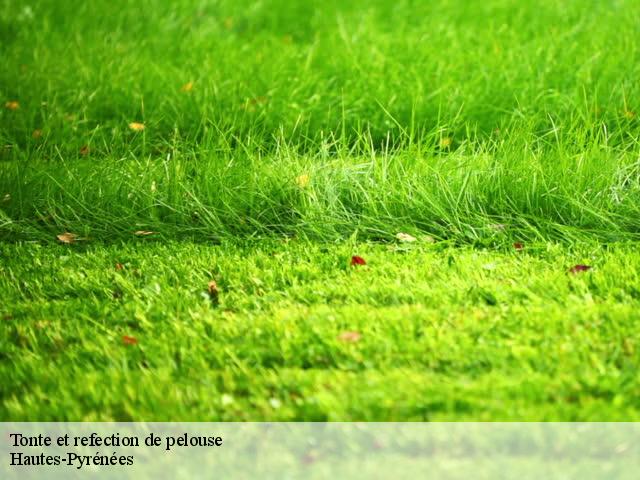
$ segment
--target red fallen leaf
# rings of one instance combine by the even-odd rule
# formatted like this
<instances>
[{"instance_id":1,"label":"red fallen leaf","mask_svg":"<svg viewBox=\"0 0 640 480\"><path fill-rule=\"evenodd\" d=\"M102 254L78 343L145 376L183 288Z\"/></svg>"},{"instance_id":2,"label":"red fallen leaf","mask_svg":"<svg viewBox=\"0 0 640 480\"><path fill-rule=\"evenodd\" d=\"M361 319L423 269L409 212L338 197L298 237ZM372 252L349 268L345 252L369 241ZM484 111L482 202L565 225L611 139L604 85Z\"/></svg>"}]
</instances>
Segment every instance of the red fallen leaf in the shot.
<instances>
[{"instance_id":1,"label":"red fallen leaf","mask_svg":"<svg viewBox=\"0 0 640 480\"><path fill-rule=\"evenodd\" d=\"M133 336L123 335L122 338L122 342L126 345L136 345L138 344L138 340L134 337Z\"/></svg>"},{"instance_id":2,"label":"red fallen leaf","mask_svg":"<svg viewBox=\"0 0 640 480\"><path fill-rule=\"evenodd\" d=\"M115 266L116 271L122 271L124 269L124 265L120 263L116 263Z\"/></svg>"},{"instance_id":3,"label":"red fallen leaf","mask_svg":"<svg viewBox=\"0 0 640 480\"><path fill-rule=\"evenodd\" d=\"M578 264L574 266L569 270L569 273L575 274L580 272L584 272L589 270L593 267L589 266L580 264Z\"/></svg>"},{"instance_id":4,"label":"red fallen leaf","mask_svg":"<svg viewBox=\"0 0 640 480\"><path fill-rule=\"evenodd\" d=\"M362 336L360 332L354 331L344 331L338 335L337 339L343 342L348 343L354 343L358 342L361 338Z\"/></svg>"},{"instance_id":5,"label":"red fallen leaf","mask_svg":"<svg viewBox=\"0 0 640 480\"><path fill-rule=\"evenodd\" d=\"M350 266L362 265L366 265L366 261L362 257L355 255L353 256L352 256L350 264L352 265Z\"/></svg>"},{"instance_id":6,"label":"red fallen leaf","mask_svg":"<svg viewBox=\"0 0 640 480\"><path fill-rule=\"evenodd\" d=\"M522 250L524 248L524 244L520 242L514 242L513 245L514 249L518 250Z\"/></svg>"}]
</instances>

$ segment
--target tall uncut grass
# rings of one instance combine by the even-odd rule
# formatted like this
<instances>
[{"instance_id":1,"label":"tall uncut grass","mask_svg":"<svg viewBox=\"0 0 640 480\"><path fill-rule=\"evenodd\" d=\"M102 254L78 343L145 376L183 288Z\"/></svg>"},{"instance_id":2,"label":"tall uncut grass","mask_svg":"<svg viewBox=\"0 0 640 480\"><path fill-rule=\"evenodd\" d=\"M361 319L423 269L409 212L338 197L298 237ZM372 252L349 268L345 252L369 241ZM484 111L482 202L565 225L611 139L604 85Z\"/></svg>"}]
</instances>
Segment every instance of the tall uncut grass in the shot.
<instances>
[{"instance_id":1,"label":"tall uncut grass","mask_svg":"<svg viewBox=\"0 0 640 480\"><path fill-rule=\"evenodd\" d=\"M144 229L169 237L189 235L205 238L260 235L301 235L330 240L358 233L382 240L402 229L465 242L484 242L502 234L535 239L635 239L640 231L640 150L639 146L640 4L634 1L409 1L231 1L35 1L30 4L5 0L0 7L0 96L4 102L19 102L19 108L4 108L0 114L0 235L5 238L37 237L66 229L90 237L110 239ZM144 123L144 130L133 131L130 122Z\"/></svg>"}]
</instances>

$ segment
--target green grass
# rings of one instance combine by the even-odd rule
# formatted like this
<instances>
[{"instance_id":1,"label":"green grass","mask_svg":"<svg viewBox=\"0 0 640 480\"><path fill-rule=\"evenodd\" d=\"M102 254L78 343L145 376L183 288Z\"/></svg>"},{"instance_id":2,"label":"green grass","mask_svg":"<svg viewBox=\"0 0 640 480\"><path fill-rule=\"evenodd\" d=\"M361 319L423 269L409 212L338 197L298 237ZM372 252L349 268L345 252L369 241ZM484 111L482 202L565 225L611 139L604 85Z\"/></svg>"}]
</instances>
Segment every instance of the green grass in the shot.
<instances>
[{"instance_id":1,"label":"green grass","mask_svg":"<svg viewBox=\"0 0 640 480\"><path fill-rule=\"evenodd\" d=\"M193 1L90 2L68 1L35 2L29 11L20 2L4 1L0 16L3 35L0 95L4 101L19 101L18 110L3 109L0 117L2 150L0 189L3 195L2 238L31 238L39 232L69 229L105 239L124 238L139 226L177 235L221 237L301 233L324 240L347 237L357 228L372 239L412 228L466 243L486 239L486 224L510 222L527 238L561 240L574 232L608 241L637 239L640 231L639 99L640 49L637 41L640 9L636 1L518 2L502 0L457 2L367 1L223 1L210 4ZM309 186L301 191L294 179L309 174ZM144 132L130 131L129 122L145 122ZM194 87L187 93L180 88L190 81Z\"/></svg>"},{"instance_id":2,"label":"green grass","mask_svg":"<svg viewBox=\"0 0 640 480\"><path fill-rule=\"evenodd\" d=\"M279 0L161 1L0 0L0 313L1 419L194 419L417 420L421 419L618 420L638 418L637 345L640 209L640 3L634 0L483 0ZM220 306L201 296L211 278L221 285ZM58 245L55 237L67 231L81 238L71 245ZM337 335L350 330L362 333L358 343L341 342ZM350 268L349 259L357 252L370 262L365 268ZM579 276L566 273L577 262L595 267ZM398 231L418 237L417 243L398 244ZM138 345L123 345L122 335L136 336ZM150 238L137 238L135 231L155 232ZM144 130L130 129L130 122L144 123Z\"/></svg>"},{"instance_id":3,"label":"green grass","mask_svg":"<svg viewBox=\"0 0 640 480\"><path fill-rule=\"evenodd\" d=\"M640 354L639 282L640 258L634 248L623 245L607 250L594 245L569 251L558 245L540 244L516 252L509 248L494 251L450 247L440 243L332 245L272 242L248 246L155 242L70 247L29 244L3 245L0 287L3 392L0 405L0 418L20 420L425 420L640 420L640 383L636 372ZM219 305L213 306L206 292L211 278L219 283ZM591 271L573 275L567 270L579 261L595 266ZM354 252L367 259L367 266L349 266ZM360 332L359 342L340 340L343 332ZM124 335L138 339L137 346L123 343Z\"/></svg>"}]
</instances>

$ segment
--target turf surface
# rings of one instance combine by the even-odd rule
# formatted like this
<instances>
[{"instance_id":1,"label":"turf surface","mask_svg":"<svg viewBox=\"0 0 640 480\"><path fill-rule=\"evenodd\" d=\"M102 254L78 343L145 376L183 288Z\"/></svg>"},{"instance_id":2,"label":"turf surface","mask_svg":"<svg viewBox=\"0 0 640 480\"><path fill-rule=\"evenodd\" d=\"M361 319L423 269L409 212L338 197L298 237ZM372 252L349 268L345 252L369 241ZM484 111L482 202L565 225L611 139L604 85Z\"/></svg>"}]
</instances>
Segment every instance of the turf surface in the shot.
<instances>
[{"instance_id":1,"label":"turf surface","mask_svg":"<svg viewBox=\"0 0 640 480\"><path fill-rule=\"evenodd\" d=\"M640 4L633 0L508 1L306 0L135 1L3 0L0 4L0 309L1 419L202 420L266 419L345 420L495 419L618 420L638 418L638 331L640 200L640 31ZM212 279L220 288L217 305L206 290ZM350 266L351 256L362 255L367 265ZM398 232L415 237L415 242L398 241ZM572 274L575 264L593 268Z\"/></svg>"},{"instance_id":2,"label":"turf surface","mask_svg":"<svg viewBox=\"0 0 640 480\"><path fill-rule=\"evenodd\" d=\"M640 323L639 256L627 245L605 250L595 245L567 252L565 248L544 244L517 250L486 251L427 243L324 246L299 242L217 246L144 241L122 245L42 246L37 244L3 245L0 287L3 396L0 416L13 419L172 420L458 420L619 420L640 418L640 384L636 373L640 354ZM210 301L208 281L217 281L218 302ZM588 263L594 268L585 272L569 273L575 263ZM351 266L351 253L358 253L368 264Z\"/></svg>"}]
</instances>

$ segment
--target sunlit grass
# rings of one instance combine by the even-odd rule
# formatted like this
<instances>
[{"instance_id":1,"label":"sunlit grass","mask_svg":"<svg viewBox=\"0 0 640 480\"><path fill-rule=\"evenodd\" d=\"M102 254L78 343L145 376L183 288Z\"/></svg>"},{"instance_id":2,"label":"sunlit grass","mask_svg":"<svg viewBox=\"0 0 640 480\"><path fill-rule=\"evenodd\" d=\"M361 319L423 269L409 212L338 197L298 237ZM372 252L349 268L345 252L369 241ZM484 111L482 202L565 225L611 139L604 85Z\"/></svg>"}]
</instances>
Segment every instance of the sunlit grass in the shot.
<instances>
[{"instance_id":1,"label":"sunlit grass","mask_svg":"<svg viewBox=\"0 0 640 480\"><path fill-rule=\"evenodd\" d=\"M319 238L345 238L357 230L372 237L393 235L399 227L466 242L486 239L487 224L506 223L528 238L596 237L606 241L637 238L640 199L638 67L637 23L640 13L636 2L522 2L516 9L510 1L469 2L295 2L285 1L161 2L148 0L125 8L117 2L35 2L28 8L18 2L5 2L0 17L4 33L0 96L15 108L2 108L0 133L3 143L0 184L3 238L73 229L105 240L123 235L140 224L174 238L188 232L200 237L303 234ZM309 183L301 190L295 179L307 174Z\"/></svg>"},{"instance_id":2,"label":"sunlit grass","mask_svg":"<svg viewBox=\"0 0 640 480\"><path fill-rule=\"evenodd\" d=\"M629 420L638 418L639 304L639 258L634 247L621 245L607 251L595 244L569 250L558 245L534 244L517 251L509 244L497 251L457 248L418 240L414 243L321 245L304 242L265 242L242 246L234 243L216 246L146 240L106 246L80 243L66 246L6 245L1 247L0 298L3 390L0 399L0 418L19 420L141 420ZM207 291L210 280L215 280L220 294L213 304ZM568 272L574 264L589 264L593 269L573 275ZM354 253L365 259L367 265L349 266Z\"/></svg>"},{"instance_id":3,"label":"sunlit grass","mask_svg":"<svg viewBox=\"0 0 640 480\"><path fill-rule=\"evenodd\" d=\"M3 0L0 4L0 261L0 418L28 420L622 420L638 418L638 237L640 233L640 3L633 0L512 1L508 0L279 0L161 1ZM220 296L213 302L210 282L215 280ZM361 256L365 265L350 266L353 255Z\"/></svg>"}]
</instances>

